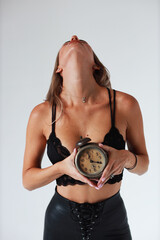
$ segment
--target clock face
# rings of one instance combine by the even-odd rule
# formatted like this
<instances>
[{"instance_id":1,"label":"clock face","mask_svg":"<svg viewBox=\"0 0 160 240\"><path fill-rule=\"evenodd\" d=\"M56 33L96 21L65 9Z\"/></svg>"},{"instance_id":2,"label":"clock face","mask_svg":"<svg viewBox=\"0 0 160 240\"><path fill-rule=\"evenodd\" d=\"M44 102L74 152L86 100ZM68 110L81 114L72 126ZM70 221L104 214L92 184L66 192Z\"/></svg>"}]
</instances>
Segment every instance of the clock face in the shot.
<instances>
[{"instance_id":1,"label":"clock face","mask_svg":"<svg viewBox=\"0 0 160 240\"><path fill-rule=\"evenodd\" d=\"M87 148L81 151L80 155L78 159L79 164L78 164L81 171L85 173L90 175L94 175L100 173L104 169L106 162L105 156L100 149L96 148L90 148L92 147L88 148Z\"/></svg>"}]
</instances>

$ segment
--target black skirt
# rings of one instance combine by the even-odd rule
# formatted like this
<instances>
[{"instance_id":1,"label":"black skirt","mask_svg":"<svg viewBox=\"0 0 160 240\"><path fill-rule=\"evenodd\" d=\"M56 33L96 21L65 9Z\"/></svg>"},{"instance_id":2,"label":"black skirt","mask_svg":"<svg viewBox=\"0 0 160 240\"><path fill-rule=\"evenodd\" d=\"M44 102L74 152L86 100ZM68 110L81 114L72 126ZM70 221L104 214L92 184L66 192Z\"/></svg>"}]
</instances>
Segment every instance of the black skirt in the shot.
<instances>
[{"instance_id":1,"label":"black skirt","mask_svg":"<svg viewBox=\"0 0 160 240\"><path fill-rule=\"evenodd\" d=\"M111 197L105 200L94 203L78 203L70 200L60 195L57 191L57 186L55 187L55 193L49 203L46 210L45 215L44 225L43 240L62 240L66 239L73 240L130 240L132 239L129 226L128 221L126 210L123 200L121 197L120 192L117 193Z\"/></svg>"}]
</instances>

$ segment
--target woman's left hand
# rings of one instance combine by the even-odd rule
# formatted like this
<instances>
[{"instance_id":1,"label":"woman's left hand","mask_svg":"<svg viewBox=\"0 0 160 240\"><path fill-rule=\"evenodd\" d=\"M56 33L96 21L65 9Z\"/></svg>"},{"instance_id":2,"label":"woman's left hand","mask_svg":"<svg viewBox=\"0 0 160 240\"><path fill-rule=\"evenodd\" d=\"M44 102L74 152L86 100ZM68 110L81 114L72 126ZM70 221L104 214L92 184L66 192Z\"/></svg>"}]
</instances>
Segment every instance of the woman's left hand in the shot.
<instances>
[{"instance_id":1,"label":"woman's left hand","mask_svg":"<svg viewBox=\"0 0 160 240\"><path fill-rule=\"evenodd\" d=\"M122 149L123 150L118 150L112 147L99 143L99 146L105 150L108 154L109 160L107 165L102 174L100 179L99 180L97 184L98 189L100 189L105 183L106 182L114 175L116 175L121 174L125 166L126 162L126 150Z\"/></svg>"}]
</instances>

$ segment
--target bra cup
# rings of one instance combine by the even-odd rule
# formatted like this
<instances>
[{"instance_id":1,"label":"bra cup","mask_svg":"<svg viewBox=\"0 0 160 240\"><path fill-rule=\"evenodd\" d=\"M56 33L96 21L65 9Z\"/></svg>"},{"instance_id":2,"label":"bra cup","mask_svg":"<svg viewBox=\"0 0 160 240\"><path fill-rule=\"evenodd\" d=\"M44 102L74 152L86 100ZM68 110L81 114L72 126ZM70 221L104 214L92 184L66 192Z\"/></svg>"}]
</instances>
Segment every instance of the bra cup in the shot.
<instances>
[{"instance_id":1,"label":"bra cup","mask_svg":"<svg viewBox=\"0 0 160 240\"><path fill-rule=\"evenodd\" d=\"M70 153L68 149L64 146L62 144L59 138L58 138L54 135L51 134L47 142L47 154L52 164L56 164L54 163L61 161L71 154ZM114 127L112 127L109 132L105 135L104 140L102 143L105 145L107 145L115 148L119 150L121 149L125 149L125 142L122 135L120 133L118 129ZM67 175L62 175L62 176L56 179L57 185L63 185L63 186L79 184L80 185L87 184L71 177ZM113 184L122 180L123 176L123 171L121 174L117 175L116 175L111 179L110 179L104 184L108 183L109 184Z\"/></svg>"},{"instance_id":2,"label":"bra cup","mask_svg":"<svg viewBox=\"0 0 160 240\"><path fill-rule=\"evenodd\" d=\"M47 154L53 165L57 162L61 161L67 157L71 154L69 150L64 146L62 144L61 140L56 136L55 131L56 108L56 107L56 104L52 106L52 123L53 121L52 127L52 131L47 142ZM113 147L119 150L124 149L125 149L125 142L123 137L115 126L115 98L116 92L113 88L114 97L113 95L113 113L112 113L110 89L108 88L107 87L109 98L110 109L111 119L111 128L108 133L104 136L103 144L106 145ZM63 186L79 184L82 185L87 183L82 182L64 174L60 177L56 179L57 185L63 185ZM112 184L113 184L121 181L123 176L123 171L120 175L116 175L111 179L110 179L105 183Z\"/></svg>"},{"instance_id":3,"label":"bra cup","mask_svg":"<svg viewBox=\"0 0 160 240\"><path fill-rule=\"evenodd\" d=\"M104 140L102 143L102 144L110 146L119 150L124 149L125 149L125 141L123 137L120 133L118 129L116 127L112 127L110 131L105 135Z\"/></svg>"}]
</instances>

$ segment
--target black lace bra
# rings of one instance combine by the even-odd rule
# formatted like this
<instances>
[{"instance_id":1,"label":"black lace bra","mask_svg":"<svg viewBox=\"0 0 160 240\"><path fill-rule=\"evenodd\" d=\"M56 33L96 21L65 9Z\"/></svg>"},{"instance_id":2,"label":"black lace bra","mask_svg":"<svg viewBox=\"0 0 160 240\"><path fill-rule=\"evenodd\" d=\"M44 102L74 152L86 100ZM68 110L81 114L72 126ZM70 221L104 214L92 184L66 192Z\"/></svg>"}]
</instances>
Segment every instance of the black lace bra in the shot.
<instances>
[{"instance_id":1,"label":"black lace bra","mask_svg":"<svg viewBox=\"0 0 160 240\"><path fill-rule=\"evenodd\" d=\"M67 157L71 154L69 150L64 146L62 144L60 139L56 136L55 131L55 121L52 125L52 131L47 141L47 154L53 165L57 162L61 161ZM115 99L116 91L117 90L113 89L114 97L113 109L113 113L112 115L111 98L110 90L108 87L107 90L108 88L111 117L111 123L112 123L111 127L109 131L104 137L103 144L106 145L113 147L119 150L121 149L125 149L125 142L123 137L115 126ZM60 177L56 179L57 186L58 185L63 185L63 186L79 184L82 185L87 183L82 182L64 174ZM123 170L122 173L118 175L116 175L111 179L110 179L105 183L112 184L116 183L121 181L123 176ZM53 105L52 108L52 123L56 118L56 103L53 108Z\"/></svg>"}]
</instances>

